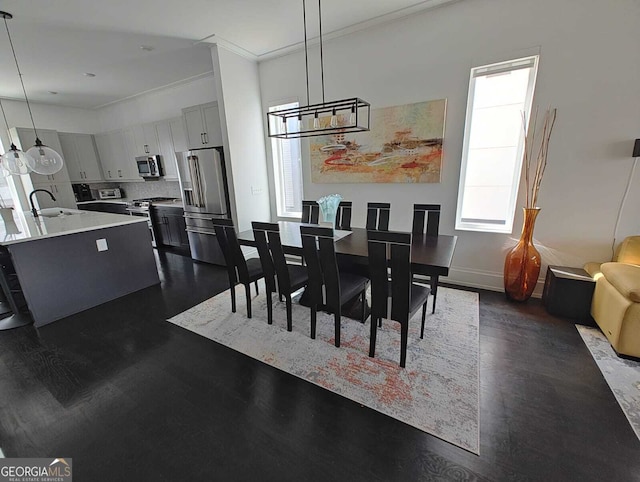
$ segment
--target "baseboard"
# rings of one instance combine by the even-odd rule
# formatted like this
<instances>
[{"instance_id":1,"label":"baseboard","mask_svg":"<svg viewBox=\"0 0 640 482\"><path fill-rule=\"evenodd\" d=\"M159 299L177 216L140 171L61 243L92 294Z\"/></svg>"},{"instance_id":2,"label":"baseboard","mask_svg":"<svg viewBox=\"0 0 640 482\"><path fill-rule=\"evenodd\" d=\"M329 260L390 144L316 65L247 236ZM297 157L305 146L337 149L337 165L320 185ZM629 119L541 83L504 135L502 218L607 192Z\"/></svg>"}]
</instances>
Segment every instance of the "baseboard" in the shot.
<instances>
[{"instance_id":1,"label":"baseboard","mask_svg":"<svg viewBox=\"0 0 640 482\"><path fill-rule=\"evenodd\" d=\"M451 268L447 277L440 277L441 282L445 282L450 284L499 292L503 292L504 288L503 273L499 273L487 271L461 268ZM539 278L533 293L532 297L541 299L544 286L544 279Z\"/></svg>"}]
</instances>

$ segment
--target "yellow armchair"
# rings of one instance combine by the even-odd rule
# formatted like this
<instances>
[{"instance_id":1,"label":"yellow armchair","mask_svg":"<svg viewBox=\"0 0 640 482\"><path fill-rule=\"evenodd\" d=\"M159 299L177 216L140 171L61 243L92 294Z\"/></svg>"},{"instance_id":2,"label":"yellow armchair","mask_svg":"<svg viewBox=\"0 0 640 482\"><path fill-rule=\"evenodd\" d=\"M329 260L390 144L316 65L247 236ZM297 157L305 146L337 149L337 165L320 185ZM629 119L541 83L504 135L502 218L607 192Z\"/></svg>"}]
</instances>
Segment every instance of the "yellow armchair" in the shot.
<instances>
[{"instance_id":1,"label":"yellow armchair","mask_svg":"<svg viewBox=\"0 0 640 482\"><path fill-rule=\"evenodd\" d=\"M583 267L594 279L596 283L591 309L592 316L615 350L620 355L635 357L640 357L640 236L632 236L625 239L619 247L612 262L600 263L589 262Z\"/></svg>"}]
</instances>

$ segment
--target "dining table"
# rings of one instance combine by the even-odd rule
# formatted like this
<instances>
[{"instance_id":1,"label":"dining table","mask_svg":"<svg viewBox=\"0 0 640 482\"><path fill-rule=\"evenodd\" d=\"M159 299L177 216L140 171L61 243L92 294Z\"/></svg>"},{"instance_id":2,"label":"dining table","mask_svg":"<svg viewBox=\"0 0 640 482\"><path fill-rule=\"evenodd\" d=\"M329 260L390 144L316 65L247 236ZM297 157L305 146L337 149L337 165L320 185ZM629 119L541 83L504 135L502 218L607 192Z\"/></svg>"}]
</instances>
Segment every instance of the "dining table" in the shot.
<instances>
[{"instance_id":1,"label":"dining table","mask_svg":"<svg viewBox=\"0 0 640 482\"><path fill-rule=\"evenodd\" d=\"M430 286L433 296L437 293L439 277L448 275L451 265L457 241L457 236L440 234L436 236L413 233L412 237L411 256L411 268L413 274L431 277ZM367 230L363 228L354 227L347 231L335 230L335 250L341 269L357 267L365 270L368 262L368 253ZM282 246L285 253L295 255L302 256L302 240L300 232L300 226L309 226L305 223L290 221L278 221ZM246 246L257 246L251 229L238 233L239 244Z\"/></svg>"}]
</instances>

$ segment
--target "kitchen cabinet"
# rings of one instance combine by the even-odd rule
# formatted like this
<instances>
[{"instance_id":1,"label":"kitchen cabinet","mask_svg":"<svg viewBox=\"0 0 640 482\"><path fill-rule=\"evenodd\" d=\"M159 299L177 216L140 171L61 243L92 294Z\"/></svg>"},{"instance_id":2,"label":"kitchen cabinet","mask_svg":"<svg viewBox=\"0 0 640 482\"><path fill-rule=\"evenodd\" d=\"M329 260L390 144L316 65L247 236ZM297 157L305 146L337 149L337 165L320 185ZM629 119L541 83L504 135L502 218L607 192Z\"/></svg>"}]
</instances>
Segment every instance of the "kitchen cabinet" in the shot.
<instances>
[{"instance_id":1,"label":"kitchen cabinet","mask_svg":"<svg viewBox=\"0 0 640 482\"><path fill-rule=\"evenodd\" d=\"M110 181L142 181L142 179L138 174L134 155L129 152L129 145L134 146L135 138L132 130L118 130L110 132L96 135L96 142L105 180Z\"/></svg>"},{"instance_id":2,"label":"kitchen cabinet","mask_svg":"<svg viewBox=\"0 0 640 482\"><path fill-rule=\"evenodd\" d=\"M168 123L169 122L174 149L175 152L183 152L189 149L184 123L184 117L176 117L178 118L169 119Z\"/></svg>"},{"instance_id":3,"label":"kitchen cabinet","mask_svg":"<svg viewBox=\"0 0 640 482\"><path fill-rule=\"evenodd\" d=\"M34 189L45 189L52 193L56 200L54 201L45 193L38 192L32 196L37 200L37 204L40 209L59 207L73 209L77 209L77 207L74 193L70 182L62 182L64 183L34 184Z\"/></svg>"},{"instance_id":4,"label":"kitchen cabinet","mask_svg":"<svg viewBox=\"0 0 640 482\"><path fill-rule=\"evenodd\" d=\"M12 138L18 147L25 152L35 144L35 135L33 129L25 128L10 128ZM62 169L57 173L50 175L44 175L31 172L29 175L33 184L46 184L54 182L69 182L70 180L65 161ZM53 149L60 154L64 158L64 154L58 137L58 133L54 130L38 129L38 135L43 144Z\"/></svg>"},{"instance_id":5,"label":"kitchen cabinet","mask_svg":"<svg viewBox=\"0 0 640 482\"><path fill-rule=\"evenodd\" d=\"M85 183L88 182L99 182L103 180L95 144L93 136L88 134L70 133L59 133L59 138L63 154L71 182Z\"/></svg>"},{"instance_id":6,"label":"kitchen cabinet","mask_svg":"<svg viewBox=\"0 0 640 482\"><path fill-rule=\"evenodd\" d=\"M177 171L177 165L175 153L176 151L173 140L171 128L169 121L168 121L154 123L154 128L158 141L159 150L158 153L161 157L161 162L163 171L164 179L168 181L174 181L178 180Z\"/></svg>"},{"instance_id":7,"label":"kitchen cabinet","mask_svg":"<svg viewBox=\"0 0 640 482\"><path fill-rule=\"evenodd\" d=\"M189 248L189 243L187 235L183 209L179 207L174 207L152 206L151 211L151 218L153 227L154 227L157 246L163 246L180 247Z\"/></svg>"},{"instance_id":8,"label":"kitchen cabinet","mask_svg":"<svg viewBox=\"0 0 640 482\"><path fill-rule=\"evenodd\" d=\"M183 114L189 149L208 147L222 146L222 136L218 105L217 101L211 103L190 107L183 110Z\"/></svg>"},{"instance_id":9,"label":"kitchen cabinet","mask_svg":"<svg viewBox=\"0 0 640 482\"><path fill-rule=\"evenodd\" d=\"M157 134L153 122L148 124L138 125L125 129L128 151L134 158L139 156L154 155L160 154L159 149L159 144Z\"/></svg>"}]
</instances>

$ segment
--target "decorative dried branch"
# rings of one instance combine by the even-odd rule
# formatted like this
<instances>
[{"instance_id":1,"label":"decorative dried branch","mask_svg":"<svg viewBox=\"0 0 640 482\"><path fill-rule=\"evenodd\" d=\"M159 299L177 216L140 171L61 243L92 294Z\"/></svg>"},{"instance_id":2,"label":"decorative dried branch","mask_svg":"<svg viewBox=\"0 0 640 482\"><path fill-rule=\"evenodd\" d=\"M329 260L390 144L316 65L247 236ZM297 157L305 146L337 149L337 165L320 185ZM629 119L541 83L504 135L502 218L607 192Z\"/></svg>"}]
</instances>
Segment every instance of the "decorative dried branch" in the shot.
<instances>
[{"instance_id":1,"label":"decorative dried branch","mask_svg":"<svg viewBox=\"0 0 640 482\"><path fill-rule=\"evenodd\" d=\"M526 197L525 202L525 208L534 208L537 206L538 196L541 184L547 165L549 143L551 135L556 119L557 109L548 108L545 112L543 119L542 132L540 139L537 136L538 112L537 106L528 133L526 126L526 115L522 112L522 122L525 139L524 154ZM536 155L535 166L533 166L532 160L536 144L539 144Z\"/></svg>"}]
</instances>

